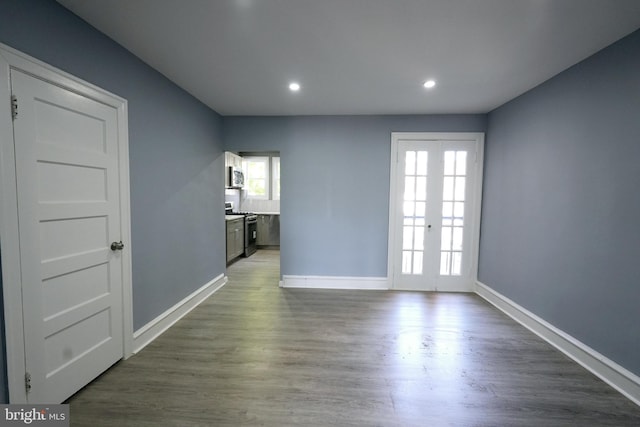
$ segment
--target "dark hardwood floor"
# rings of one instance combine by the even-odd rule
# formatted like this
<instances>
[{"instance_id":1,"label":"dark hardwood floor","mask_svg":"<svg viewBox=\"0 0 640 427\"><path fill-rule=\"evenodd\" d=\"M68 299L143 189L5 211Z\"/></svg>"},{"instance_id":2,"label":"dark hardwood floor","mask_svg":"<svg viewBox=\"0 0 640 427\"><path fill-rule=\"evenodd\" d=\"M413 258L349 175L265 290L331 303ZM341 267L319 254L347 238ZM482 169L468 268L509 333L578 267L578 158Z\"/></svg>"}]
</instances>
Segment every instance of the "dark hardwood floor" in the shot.
<instances>
[{"instance_id":1,"label":"dark hardwood floor","mask_svg":"<svg viewBox=\"0 0 640 427\"><path fill-rule=\"evenodd\" d=\"M279 289L279 251L262 251L228 267L229 283L137 355L119 363L70 399L71 425L76 426L554 426L640 426L640 408L575 363L475 295L407 292Z\"/></svg>"}]
</instances>

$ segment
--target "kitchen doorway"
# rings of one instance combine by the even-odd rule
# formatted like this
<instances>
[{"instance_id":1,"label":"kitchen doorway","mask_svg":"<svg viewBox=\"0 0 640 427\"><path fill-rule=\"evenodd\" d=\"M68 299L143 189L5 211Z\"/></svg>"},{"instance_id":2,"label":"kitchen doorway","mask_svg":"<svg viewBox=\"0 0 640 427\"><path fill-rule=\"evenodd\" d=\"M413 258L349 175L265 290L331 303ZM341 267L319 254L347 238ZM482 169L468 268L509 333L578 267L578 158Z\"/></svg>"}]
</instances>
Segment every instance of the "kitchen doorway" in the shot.
<instances>
[{"instance_id":1,"label":"kitchen doorway","mask_svg":"<svg viewBox=\"0 0 640 427\"><path fill-rule=\"evenodd\" d=\"M479 237L480 200L481 194L483 145L484 135L480 133L392 133L389 249L388 269L391 288L406 290L441 291L471 291L477 276L477 260Z\"/></svg>"},{"instance_id":2,"label":"kitchen doorway","mask_svg":"<svg viewBox=\"0 0 640 427\"><path fill-rule=\"evenodd\" d=\"M236 212L245 215L245 222L248 217L256 218L255 228L251 233L255 247L260 252L269 251L270 265L276 258L279 269L280 251L280 201L281 197L280 178L280 172L281 164L279 151L240 151L232 154L241 165L243 176L243 183L242 188L228 188L225 192L225 203L232 203ZM245 251L245 258L249 260L261 258L253 255L254 251ZM262 264L257 262L249 264L259 268Z\"/></svg>"}]
</instances>

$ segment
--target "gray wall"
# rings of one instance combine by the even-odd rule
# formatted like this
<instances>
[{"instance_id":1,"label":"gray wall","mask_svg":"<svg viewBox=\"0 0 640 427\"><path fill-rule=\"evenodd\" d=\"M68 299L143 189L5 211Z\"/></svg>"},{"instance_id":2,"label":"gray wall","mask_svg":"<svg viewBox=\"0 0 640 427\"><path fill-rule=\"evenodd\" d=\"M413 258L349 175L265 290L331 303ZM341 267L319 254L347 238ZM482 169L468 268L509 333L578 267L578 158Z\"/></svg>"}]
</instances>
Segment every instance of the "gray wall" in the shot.
<instances>
[{"instance_id":1,"label":"gray wall","mask_svg":"<svg viewBox=\"0 0 640 427\"><path fill-rule=\"evenodd\" d=\"M481 281L640 376L640 311L639 307L640 295L640 199L638 191L640 178L640 30L489 114L486 151L479 275Z\"/></svg>"},{"instance_id":2,"label":"gray wall","mask_svg":"<svg viewBox=\"0 0 640 427\"><path fill-rule=\"evenodd\" d=\"M133 305L134 329L138 329L198 288L225 271L225 243L223 209L223 173L224 161L221 138L221 117L186 93L117 44L88 25L52 0L0 0L0 41L118 95L128 100L132 230ZM6 401L6 388L0 386L0 402ZM4 351L0 355L0 366L4 366ZM5 378L0 376L0 384L6 384Z\"/></svg>"},{"instance_id":3,"label":"gray wall","mask_svg":"<svg viewBox=\"0 0 640 427\"><path fill-rule=\"evenodd\" d=\"M367 116L225 117L223 121L223 138L227 151L280 151L281 158L281 275L296 275L387 277L387 259L391 131L412 132L485 132L485 115L435 115L431 116Z\"/></svg>"}]
</instances>

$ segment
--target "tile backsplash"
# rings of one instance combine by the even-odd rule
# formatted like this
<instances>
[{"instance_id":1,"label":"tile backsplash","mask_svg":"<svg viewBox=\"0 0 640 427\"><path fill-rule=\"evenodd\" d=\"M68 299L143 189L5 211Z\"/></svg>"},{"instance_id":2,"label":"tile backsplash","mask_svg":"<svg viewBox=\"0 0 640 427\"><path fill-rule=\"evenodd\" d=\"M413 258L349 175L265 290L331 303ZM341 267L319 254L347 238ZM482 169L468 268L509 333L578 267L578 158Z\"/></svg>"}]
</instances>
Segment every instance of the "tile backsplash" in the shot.
<instances>
[{"instance_id":1,"label":"tile backsplash","mask_svg":"<svg viewBox=\"0 0 640 427\"><path fill-rule=\"evenodd\" d=\"M226 189L225 192L225 202L232 202L233 204L234 211L237 211L241 209L240 196L240 191L236 189Z\"/></svg>"},{"instance_id":2,"label":"tile backsplash","mask_svg":"<svg viewBox=\"0 0 640 427\"><path fill-rule=\"evenodd\" d=\"M237 189L226 189L225 194L225 202L233 202L234 211L262 213L280 213L280 200L266 200L246 198L244 192Z\"/></svg>"},{"instance_id":3,"label":"tile backsplash","mask_svg":"<svg viewBox=\"0 0 640 427\"><path fill-rule=\"evenodd\" d=\"M280 213L280 200L271 200L249 199L242 199L241 202L241 210L243 211L261 213Z\"/></svg>"}]
</instances>

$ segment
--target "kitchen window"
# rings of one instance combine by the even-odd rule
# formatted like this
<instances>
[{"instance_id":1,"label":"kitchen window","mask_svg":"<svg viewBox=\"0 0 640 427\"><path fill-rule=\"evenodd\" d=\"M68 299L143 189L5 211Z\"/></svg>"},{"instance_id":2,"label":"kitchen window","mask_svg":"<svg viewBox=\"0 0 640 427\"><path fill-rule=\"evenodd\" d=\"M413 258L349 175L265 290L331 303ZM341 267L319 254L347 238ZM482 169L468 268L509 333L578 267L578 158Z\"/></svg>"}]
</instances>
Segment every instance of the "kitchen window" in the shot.
<instances>
[{"instance_id":1,"label":"kitchen window","mask_svg":"<svg viewBox=\"0 0 640 427\"><path fill-rule=\"evenodd\" d=\"M261 199L269 199L269 157L244 157L245 165L245 186L248 198Z\"/></svg>"},{"instance_id":2,"label":"kitchen window","mask_svg":"<svg viewBox=\"0 0 640 427\"><path fill-rule=\"evenodd\" d=\"M271 169L272 191L272 200L280 200L280 157L271 157Z\"/></svg>"},{"instance_id":3,"label":"kitchen window","mask_svg":"<svg viewBox=\"0 0 640 427\"><path fill-rule=\"evenodd\" d=\"M280 157L271 155L249 155L243 154L245 181L245 187L247 198L251 199L268 200L280 200Z\"/></svg>"}]
</instances>

